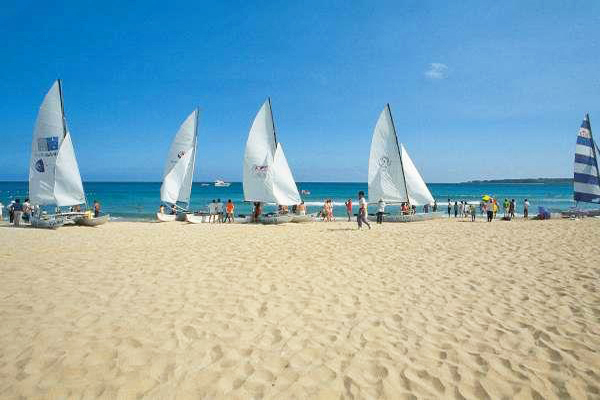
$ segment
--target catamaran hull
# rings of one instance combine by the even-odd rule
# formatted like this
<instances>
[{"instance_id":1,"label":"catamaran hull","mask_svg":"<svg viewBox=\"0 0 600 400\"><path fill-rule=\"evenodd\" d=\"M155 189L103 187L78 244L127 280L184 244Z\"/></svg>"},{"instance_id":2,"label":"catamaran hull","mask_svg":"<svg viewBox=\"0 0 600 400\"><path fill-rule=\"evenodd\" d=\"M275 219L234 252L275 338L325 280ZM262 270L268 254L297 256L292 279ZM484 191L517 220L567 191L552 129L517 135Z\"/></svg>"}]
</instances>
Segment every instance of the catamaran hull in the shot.
<instances>
[{"instance_id":1,"label":"catamaran hull","mask_svg":"<svg viewBox=\"0 0 600 400\"><path fill-rule=\"evenodd\" d=\"M172 222L176 220L176 215L174 214L168 214L160 213L156 213L157 219L161 222Z\"/></svg>"},{"instance_id":2,"label":"catamaran hull","mask_svg":"<svg viewBox=\"0 0 600 400\"><path fill-rule=\"evenodd\" d=\"M35 228L46 229L56 229L64 225L64 220L60 218L41 218L31 217L31 226Z\"/></svg>"},{"instance_id":3,"label":"catamaran hull","mask_svg":"<svg viewBox=\"0 0 600 400\"><path fill-rule=\"evenodd\" d=\"M422 213L406 215L397 214L391 215L383 215L383 222L410 222L423 221L442 218L444 213L436 212L434 213ZM369 215L368 220L371 221L376 221L376 217L374 214L373 216Z\"/></svg>"},{"instance_id":4,"label":"catamaran hull","mask_svg":"<svg viewBox=\"0 0 600 400\"><path fill-rule=\"evenodd\" d=\"M291 222L296 223L300 223L313 222L315 219L314 215L293 215L291 221Z\"/></svg>"},{"instance_id":5,"label":"catamaran hull","mask_svg":"<svg viewBox=\"0 0 600 400\"><path fill-rule=\"evenodd\" d=\"M203 215L185 214L186 221L189 223L195 224L208 223L209 217L209 215Z\"/></svg>"},{"instance_id":6,"label":"catamaran hull","mask_svg":"<svg viewBox=\"0 0 600 400\"><path fill-rule=\"evenodd\" d=\"M266 216L262 215L258 218L258 222L260 223L269 225L274 224L280 224L292 222L293 216L291 215L274 215Z\"/></svg>"},{"instance_id":7,"label":"catamaran hull","mask_svg":"<svg viewBox=\"0 0 600 400\"><path fill-rule=\"evenodd\" d=\"M75 223L78 225L83 226L87 226L92 227L101 225L109 221L110 217L110 215L109 214L98 217L93 217L89 218L87 217L83 217L75 219Z\"/></svg>"}]
</instances>

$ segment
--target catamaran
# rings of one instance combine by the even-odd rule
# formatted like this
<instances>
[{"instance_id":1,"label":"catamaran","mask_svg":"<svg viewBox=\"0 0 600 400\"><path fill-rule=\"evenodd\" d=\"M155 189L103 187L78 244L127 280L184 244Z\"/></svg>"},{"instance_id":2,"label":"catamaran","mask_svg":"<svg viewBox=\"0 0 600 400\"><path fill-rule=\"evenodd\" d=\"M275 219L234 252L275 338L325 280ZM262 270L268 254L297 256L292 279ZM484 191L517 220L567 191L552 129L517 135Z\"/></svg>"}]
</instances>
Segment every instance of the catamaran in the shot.
<instances>
[{"instance_id":1,"label":"catamaran","mask_svg":"<svg viewBox=\"0 0 600 400\"><path fill-rule=\"evenodd\" d=\"M285 206L293 206L301 202L297 187L283 151L282 144L277 142L275 127L273 118L270 98L268 98L258 112L251 126L245 149L243 177L243 189L245 202L267 203ZM302 222L310 219L311 216L273 213L258 216L258 222L269 224L278 224L288 222Z\"/></svg>"},{"instance_id":2,"label":"catamaran","mask_svg":"<svg viewBox=\"0 0 600 400\"><path fill-rule=\"evenodd\" d=\"M187 215L192 215L188 210L189 207L195 163L199 114L199 110L197 107L186 119L180 127L171 144L167 159L163 177L163 182L161 186L161 202L175 208L176 213L170 214L163 212L157 212L157 219L162 222L168 222L177 220L182 221L187 220Z\"/></svg>"},{"instance_id":3,"label":"catamaran","mask_svg":"<svg viewBox=\"0 0 600 400\"><path fill-rule=\"evenodd\" d=\"M60 80L56 80L44 98L39 110L33 133L29 174L29 196L30 202L36 211L32 214L31 222L32 226L43 228L56 228L67 222L73 222L82 225L94 226L104 223L109 219L109 215L95 218L88 212L63 213L59 207L76 206L86 204L86 200L70 133L67 127L64 111L62 84ZM43 208L54 207L53 211L49 212Z\"/></svg>"},{"instance_id":4,"label":"catamaran","mask_svg":"<svg viewBox=\"0 0 600 400\"><path fill-rule=\"evenodd\" d=\"M380 199L389 204L397 204L406 203L410 206L417 206L434 203L434 199L403 145L399 144L389 104L387 104L381 113L374 130L370 152L368 178L368 191L369 203L378 203ZM391 222L405 222L428 219L439 216L438 213L424 213L426 214L392 215L384 215L384 221Z\"/></svg>"},{"instance_id":5,"label":"catamaran","mask_svg":"<svg viewBox=\"0 0 600 400\"><path fill-rule=\"evenodd\" d=\"M600 205L600 172L597 155L600 151L593 138L589 114L586 114L579 130L576 145L574 163L574 179L573 188L576 205L575 209L570 210L563 212L563 216L596 216L600 215L600 209L581 210L577 207L579 202L598 204Z\"/></svg>"}]
</instances>

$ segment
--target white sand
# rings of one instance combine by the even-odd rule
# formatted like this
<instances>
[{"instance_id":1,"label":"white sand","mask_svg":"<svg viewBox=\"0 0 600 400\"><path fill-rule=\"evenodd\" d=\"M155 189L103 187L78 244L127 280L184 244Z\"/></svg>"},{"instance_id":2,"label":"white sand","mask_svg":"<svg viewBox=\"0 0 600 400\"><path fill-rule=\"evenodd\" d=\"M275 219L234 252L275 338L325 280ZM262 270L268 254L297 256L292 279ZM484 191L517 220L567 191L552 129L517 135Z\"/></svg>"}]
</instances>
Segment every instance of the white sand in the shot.
<instances>
[{"instance_id":1,"label":"white sand","mask_svg":"<svg viewBox=\"0 0 600 400\"><path fill-rule=\"evenodd\" d=\"M349 222L277 226L217 225L189 225L178 223L111 223L98 228L66 227L53 231L0 227L0 398L180 398L369 398L521 398L525 399L600 398L600 219L576 221L461 222L441 220L407 224L387 224L361 233Z\"/></svg>"}]
</instances>

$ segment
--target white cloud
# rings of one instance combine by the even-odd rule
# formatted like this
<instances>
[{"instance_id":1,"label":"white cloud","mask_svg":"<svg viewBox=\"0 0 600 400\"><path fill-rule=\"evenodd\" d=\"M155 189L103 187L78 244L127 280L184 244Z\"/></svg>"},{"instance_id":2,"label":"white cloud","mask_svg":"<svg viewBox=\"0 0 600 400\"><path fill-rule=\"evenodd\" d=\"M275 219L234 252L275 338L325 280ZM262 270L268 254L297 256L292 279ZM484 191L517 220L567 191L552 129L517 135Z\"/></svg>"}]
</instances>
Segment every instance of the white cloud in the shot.
<instances>
[{"instance_id":1,"label":"white cloud","mask_svg":"<svg viewBox=\"0 0 600 400\"><path fill-rule=\"evenodd\" d=\"M448 66L442 63L432 63L430 64L429 65L429 69L425 72L425 76L430 79L435 80L439 80L447 78Z\"/></svg>"}]
</instances>

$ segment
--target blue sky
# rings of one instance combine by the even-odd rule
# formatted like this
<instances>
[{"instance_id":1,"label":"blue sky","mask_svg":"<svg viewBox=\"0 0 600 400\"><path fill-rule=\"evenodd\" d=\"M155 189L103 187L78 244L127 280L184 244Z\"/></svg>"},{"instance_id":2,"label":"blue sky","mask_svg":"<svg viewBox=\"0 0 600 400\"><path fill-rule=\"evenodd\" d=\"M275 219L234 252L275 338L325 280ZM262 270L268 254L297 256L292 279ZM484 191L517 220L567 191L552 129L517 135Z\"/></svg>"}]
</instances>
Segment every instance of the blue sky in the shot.
<instances>
[{"instance_id":1,"label":"blue sky","mask_svg":"<svg viewBox=\"0 0 600 400\"><path fill-rule=\"evenodd\" d=\"M277 129L296 181L366 181L371 132L385 103L390 102L399 136L427 182L451 182L482 178L571 177L576 132L585 112L590 112L592 124L600 130L600 98L600 1L536 1L492 2L398 1L152 2L35 1L3 3L0 15L0 34L3 39L0 62L0 180L27 180L31 135L39 103L55 78L63 79L66 113L84 180L117 180L160 181L169 144L179 125L198 104L202 109L195 180L240 180L245 141L252 119L267 96L271 96Z\"/></svg>"}]
</instances>

